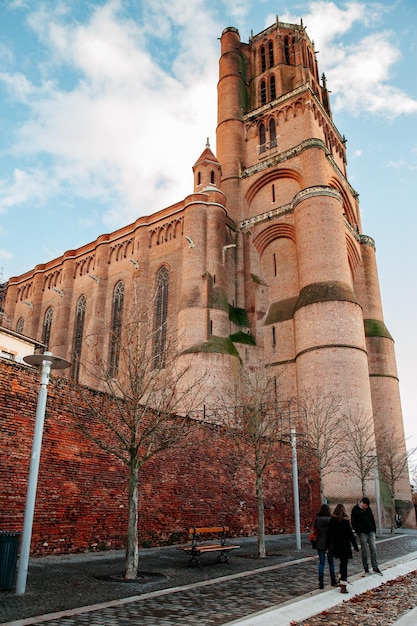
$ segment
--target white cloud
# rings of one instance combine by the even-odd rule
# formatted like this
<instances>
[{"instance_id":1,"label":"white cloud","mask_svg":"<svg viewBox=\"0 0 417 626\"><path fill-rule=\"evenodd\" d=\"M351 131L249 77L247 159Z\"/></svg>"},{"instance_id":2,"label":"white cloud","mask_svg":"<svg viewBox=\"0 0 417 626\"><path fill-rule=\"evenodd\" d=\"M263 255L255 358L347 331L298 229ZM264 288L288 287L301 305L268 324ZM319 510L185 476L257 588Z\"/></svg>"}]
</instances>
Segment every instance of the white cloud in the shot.
<instances>
[{"instance_id":1,"label":"white cloud","mask_svg":"<svg viewBox=\"0 0 417 626\"><path fill-rule=\"evenodd\" d=\"M347 43L340 38L352 34L353 27L358 23L367 27L375 27L378 23L382 13L389 9L381 3L348 2L341 8L333 2L320 1L309 3L309 13L299 16L288 14L279 16L281 20L299 23L301 16L310 38L314 41L321 72L325 71L331 93L331 100L334 111L348 110L351 114L367 113L376 114L389 118L393 118L400 115L417 113L417 101L389 83L392 69L401 59L401 53L395 37L389 32L377 32L361 37L355 41Z\"/></svg>"},{"instance_id":2,"label":"white cloud","mask_svg":"<svg viewBox=\"0 0 417 626\"><path fill-rule=\"evenodd\" d=\"M31 18L31 24L49 50L51 63L44 66L44 82L36 89L27 77L19 74L1 75L18 100L30 107L30 114L20 127L14 151L27 159L35 155L48 155L43 178L38 173L17 172L8 189L2 184L3 208L35 198L52 196L69 188L81 198L95 197L105 205L110 199L115 208L108 210L104 220L109 227L119 226L141 214L149 214L180 199L192 190L192 165L204 149L206 136L215 130L217 62L217 27L202 10L204 2L157 3L158 12L166 8L164 18L172 29L181 29L176 39L178 46L170 68L164 71L145 48L144 28L118 15L119 2L111 2L94 10L89 21L83 24L72 23L53 13L46 16L44 7ZM71 89L60 83L60 61L78 77ZM29 184L21 185L21 178L25 176ZM153 8L153 19L160 15Z\"/></svg>"},{"instance_id":3,"label":"white cloud","mask_svg":"<svg viewBox=\"0 0 417 626\"><path fill-rule=\"evenodd\" d=\"M15 169L13 173L13 178L10 183L0 179L0 214L5 212L10 208L16 205L22 204L30 201L32 204L37 205L45 201L49 194L56 191L53 181L50 180L47 173L41 169L29 171L25 171L20 169Z\"/></svg>"}]
</instances>

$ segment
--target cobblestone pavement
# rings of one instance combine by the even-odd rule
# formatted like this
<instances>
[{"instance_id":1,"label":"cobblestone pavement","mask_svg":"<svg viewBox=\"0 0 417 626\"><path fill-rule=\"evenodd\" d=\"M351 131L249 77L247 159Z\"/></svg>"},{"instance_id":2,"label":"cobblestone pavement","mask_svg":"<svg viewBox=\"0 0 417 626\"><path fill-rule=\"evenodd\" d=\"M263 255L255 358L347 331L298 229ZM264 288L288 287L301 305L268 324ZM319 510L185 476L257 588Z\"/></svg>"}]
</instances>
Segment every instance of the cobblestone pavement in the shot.
<instances>
[{"instance_id":1,"label":"cobblestone pavement","mask_svg":"<svg viewBox=\"0 0 417 626\"><path fill-rule=\"evenodd\" d=\"M15 620L37 616L41 616L18 624L47 624L51 626L111 625L156 626L196 625L203 626L218 626L281 603L290 601L317 589L317 559L304 536L301 550L296 550L294 536L268 537L267 546L271 556L262 560L253 557L257 545L254 538L240 540L241 548L235 551L229 564L218 564L208 555L204 555L201 568L188 568L183 554L175 548L161 548L143 551L141 563L148 574L143 579L143 584L118 582L116 575L124 568L121 553L110 555L77 555L70 557L52 557L31 561L26 595L17 597L12 590L0 592L0 618L3 625ZM417 534L396 535L392 537L385 535L378 541L378 552L380 564L417 550ZM363 570L359 552L349 564L349 574L353 575ZM62 612L59 616L50 613Z\"/></svg>"}]
</instances>

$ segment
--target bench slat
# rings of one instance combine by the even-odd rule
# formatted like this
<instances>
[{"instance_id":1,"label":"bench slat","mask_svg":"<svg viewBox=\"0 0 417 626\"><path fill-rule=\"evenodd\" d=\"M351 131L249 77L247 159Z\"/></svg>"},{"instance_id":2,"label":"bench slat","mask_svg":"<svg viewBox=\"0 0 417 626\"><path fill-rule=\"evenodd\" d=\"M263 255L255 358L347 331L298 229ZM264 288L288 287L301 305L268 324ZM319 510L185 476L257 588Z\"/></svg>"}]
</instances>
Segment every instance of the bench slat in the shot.
<instances>
[{"instance_id":1,"label":"bench slat","mask_svg":"<svg viewBox=\"0 0 417 626\"><path fill-rule=\"evenodd\" d=\"M222 526L220 527L190 527L188 531L189 535L192 535L196 533L199 534L217 533L228 532L230 527L226 526Z\"/></svg>"}]
</instances>

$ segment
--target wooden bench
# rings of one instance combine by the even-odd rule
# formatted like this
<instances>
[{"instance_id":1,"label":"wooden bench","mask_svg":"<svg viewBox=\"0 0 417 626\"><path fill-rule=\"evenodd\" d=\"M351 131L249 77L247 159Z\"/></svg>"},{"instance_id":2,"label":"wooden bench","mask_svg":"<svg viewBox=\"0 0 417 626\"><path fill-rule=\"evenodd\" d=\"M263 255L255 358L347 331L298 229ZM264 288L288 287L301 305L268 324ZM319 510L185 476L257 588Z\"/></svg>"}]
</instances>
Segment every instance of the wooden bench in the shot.
<instances>
[{"instance_id":1,"label":"wooden bench","mask_svg":"<svg viewBox=\"0 0 417 626\"><path fill-rule=\"evenodd\" d=\"M188 530L188 534L191 539L191 545L180 546L179 548L191 556L189 563L191 567L200 565L200 557L203 553L212 552L219 552L217 559L218 562L229 562L229 557L228 552L241 547L237 545L226 544L226 535L229 531L229 526L220 526L218 527L190 527ZM216 543L210 542L199 543L202 535L210 535L213 534L220 534L220 542L217 541Z\"/></svg>"}]
</instances>

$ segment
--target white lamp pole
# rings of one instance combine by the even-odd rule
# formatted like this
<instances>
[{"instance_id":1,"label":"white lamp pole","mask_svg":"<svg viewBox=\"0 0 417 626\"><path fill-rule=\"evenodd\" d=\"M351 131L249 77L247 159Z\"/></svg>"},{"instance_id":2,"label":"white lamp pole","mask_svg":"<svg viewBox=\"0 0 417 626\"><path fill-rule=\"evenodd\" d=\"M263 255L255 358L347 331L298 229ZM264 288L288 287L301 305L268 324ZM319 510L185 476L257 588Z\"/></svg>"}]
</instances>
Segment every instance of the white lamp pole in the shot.
<instances>
[{"instance_id":1,"label":"white lamp pole","mask_svg":"<svg viewBox=\"0 0 417 626\"><path fill-rule=\"evenodd\" d=\"M296 442L296 430L293 428L291 428L291 435L292 457L293 479L294 508L295 525L296 545L296 549L301 550L301 542L300 521L299 498L298 475L297 455Z\"/></svg>"},{"instance_id":2,"label":"white lamp pole","mask_svg":"<svg viewBox=\"0 0 417 626\"><path fill-rule=\"evenodd\" d=\"M36 415L28 482L25 511L16 587L16 595L25 594L31 539L34 511L42 440L47 396L47 388L49 381L50 373L52 369L64 369L69 367L70 363L64 359L54 356L49 351L39 355L27 355L23 360L28 364L37 366L41 368L41 376Z\"/></svg>"},{"instance_id":3,"label":"white lamp pole","mask_svg":"<svg viewBox=\"0 0 417 626\"><path fill-rule=\"evenodd\" d=\"M378 464L377 455L374 458L374 474L375 490L375 494L377 510L378 532L379 535L382 535L382 518L381 513L380 490L379 475L378 468Z\"/></svg>"}]
</instances>

